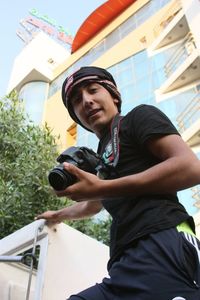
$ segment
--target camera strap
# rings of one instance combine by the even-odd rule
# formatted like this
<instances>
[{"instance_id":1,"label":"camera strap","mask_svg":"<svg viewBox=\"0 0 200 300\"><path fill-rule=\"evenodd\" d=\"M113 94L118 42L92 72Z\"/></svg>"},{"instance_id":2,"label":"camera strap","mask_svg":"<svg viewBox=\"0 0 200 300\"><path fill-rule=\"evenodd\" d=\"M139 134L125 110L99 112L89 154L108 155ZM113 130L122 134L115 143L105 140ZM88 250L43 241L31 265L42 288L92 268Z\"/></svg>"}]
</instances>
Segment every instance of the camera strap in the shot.
<instances>
[{"instance_id":1,"label":"camera strap","mask_svg":"<svg viewBox=\"0 0 200 300\"><path fill-rule=\"evenodd\" d=\"M111 125L111 141L112 145L113 161L111 164L112 167L115 167L117 165L119 158L120 147L119 142L119 134L120 122L122 118L123 117L119 115L119 112L114 118Z\"/></svg>"},{"instance_id":2,"label":"camera strap","mask_svg":"<svg viewBox=\"0 0 200 300\"><path fill-rule=\"evenodd\" d=\"M118 114L113 118L110 129L110 137L106 144L102 145L103 144L99 143L98 151L96 151L100 154L103 161L107 166L114 167L117 165L119 158L120 147L119 144L119 134L120 122L122 118L123 117Z\"/></svg>"}]
</instances>

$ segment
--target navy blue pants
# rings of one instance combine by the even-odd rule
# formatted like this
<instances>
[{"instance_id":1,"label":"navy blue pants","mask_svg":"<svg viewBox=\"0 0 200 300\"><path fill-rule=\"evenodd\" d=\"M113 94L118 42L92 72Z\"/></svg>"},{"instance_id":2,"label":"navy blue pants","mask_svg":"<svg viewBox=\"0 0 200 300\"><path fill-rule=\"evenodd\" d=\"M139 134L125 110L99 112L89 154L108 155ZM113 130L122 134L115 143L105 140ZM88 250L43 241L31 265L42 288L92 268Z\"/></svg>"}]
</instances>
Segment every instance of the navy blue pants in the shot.
<instances>
[{"instance_id":1,"label":"navy blue pants","mask_svg":"<svg viewBox=\"0 0 200 300\"><path fill-rule=\"evenodd\" d=\"M81 292L76 295L72 295L68 300L154 300L200 300L200 243L195 237L187 233L178 232L176 228L170 229L151 234L148 237L141 239L130 248L125 250L119 261L115 262L109 271L109 278L104 278L102 282L91 287Z\"/></svg>"}]
</instances>

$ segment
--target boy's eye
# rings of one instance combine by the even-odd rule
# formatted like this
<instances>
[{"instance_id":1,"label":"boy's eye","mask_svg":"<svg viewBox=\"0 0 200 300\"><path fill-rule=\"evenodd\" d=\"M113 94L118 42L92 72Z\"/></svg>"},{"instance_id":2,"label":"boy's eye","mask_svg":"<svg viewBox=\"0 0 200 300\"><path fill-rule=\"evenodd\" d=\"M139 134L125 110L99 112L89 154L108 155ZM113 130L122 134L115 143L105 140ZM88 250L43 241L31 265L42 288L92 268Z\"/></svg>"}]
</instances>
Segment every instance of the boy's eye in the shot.
<instances>
[{"instance_id":1,"label":"boy's eye","mask_svg":"<svg viewBox=\"0 0 200 300\"><path fill-rule=\"evenodd\" d=\"M72 97L71 102L72 105L75 105L81 102L81 96L79 95L75 95L77 96Z\"/></svg>"},{"instance_id":2,"label":"boy's eye","mask_svg":"<svg viewBox=\"0 0 200 300\"><path fill-rule=\"evenodd\" d=\"M96 87L93 87L89 88L89 93L93 94L93 93L97 92L97 88Z\"/></svg>"}]
</instances>

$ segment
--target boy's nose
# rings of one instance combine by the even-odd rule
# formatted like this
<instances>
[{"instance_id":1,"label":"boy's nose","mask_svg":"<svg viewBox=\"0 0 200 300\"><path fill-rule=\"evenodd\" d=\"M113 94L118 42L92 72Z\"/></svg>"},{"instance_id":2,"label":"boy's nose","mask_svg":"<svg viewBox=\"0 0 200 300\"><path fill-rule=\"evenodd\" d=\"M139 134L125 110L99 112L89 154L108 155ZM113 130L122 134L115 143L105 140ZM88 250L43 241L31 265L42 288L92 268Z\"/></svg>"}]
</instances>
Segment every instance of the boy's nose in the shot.
<instances>
[{"instance_id":1,"label":"boy's nose","mask_svg":"<svg viewBox=\"0 0 200 300\"><path fill-rule=\"evenodd\" d=\"M84 105L91 105L93 102L92 95L88 94L90 93L84 92L82 94L82 100Z\"/></svg>"}]
</instances>

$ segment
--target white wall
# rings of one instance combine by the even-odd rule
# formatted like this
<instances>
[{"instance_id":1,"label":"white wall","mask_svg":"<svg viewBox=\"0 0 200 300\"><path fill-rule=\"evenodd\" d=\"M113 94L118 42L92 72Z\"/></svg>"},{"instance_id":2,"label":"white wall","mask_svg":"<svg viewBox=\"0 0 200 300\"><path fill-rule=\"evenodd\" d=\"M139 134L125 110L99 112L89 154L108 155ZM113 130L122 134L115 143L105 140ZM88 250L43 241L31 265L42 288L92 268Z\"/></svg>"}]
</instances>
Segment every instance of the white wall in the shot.
<instances>
[{"instance_id":1,"label":"white wall","mask_svg":"<svg viewBox=\"0 0 200 300\"><path fill-rule=\"evenodd\" d=\"M0 255L15 255L32 247L36 232L38 232L37 243L40 247L39 263L37 273L33 274L31 289L31 296L29 300L64 300L72 294L82 290L101 281L104 276L108 276L106 268L109 255L108 247L97 241L62 223L51 227L44 226L44 221L40 220L32 223L13 234L1 240L0 241ZM20 300L25 299L29 275L29 268L20 264L0 263L0 300Z\"/></svg>"},{"instance_id":2,"label":"white wall","mask_svg":"<svg viewBox=\"0 0 200 300\"><path fill-rule=\"evenodd\" d=\"M20 53L15 59L8 87L8 93L19 84L23 80L25 79L32 70L36 70L45 76L47 80L53 80L53 69L59 65L70 55L69 51L55 41L43 32L39 32L30 43L26 45ZM53 63L48 62L52 58Z\"/></svg>"}]
</instances>

